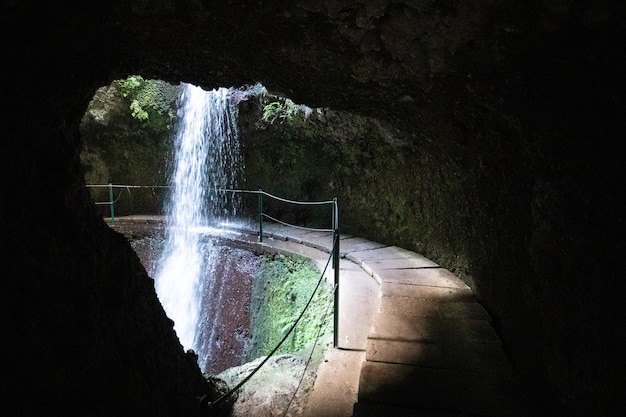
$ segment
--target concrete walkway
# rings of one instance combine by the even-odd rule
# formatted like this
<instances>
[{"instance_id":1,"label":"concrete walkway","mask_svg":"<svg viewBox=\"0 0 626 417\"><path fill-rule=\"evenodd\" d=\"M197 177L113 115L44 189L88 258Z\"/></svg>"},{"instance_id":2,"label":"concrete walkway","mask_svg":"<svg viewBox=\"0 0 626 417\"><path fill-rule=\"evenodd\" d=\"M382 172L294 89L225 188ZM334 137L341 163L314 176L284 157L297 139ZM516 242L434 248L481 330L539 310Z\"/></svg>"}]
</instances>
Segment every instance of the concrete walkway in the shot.
<instances>
[{"instance_id":1,"label":"concrete walkway","mask_svg":"<svg viewBox=\"0 0 626 417\"><path fill-rule=\"evenodd\" d=\"M328 349L304 413L304 417L338 417L405 416L440 417L483 416L531 416L530 407L515 371L506 357L488 314L477 301L469 287L449 271L418 254L398 247L388 246L356 237L342 235L340 239L340 264L338 349ZM236 240L310 258L323 270L328 261L332 240L331 233L306 231L275 224L264 224L264 243L258 242L256 225L241 223L230 226L240 233L229 237ZM332 283L332 263L326 273Z\"/></svg>"},{"instance_id":2,"label":"concrete walkway","mask_svg":"<svg viewBox=\"0 0 626 417\"><path fill-rule=\"evenodd\" d=\"M488 314L478 302L468 286L452 273L420 255L398 247L388 246L353 236L340 236L340 261L339 349L331 349L321 369L304 415L324 417L415 416L433 417L476 416L530 416L529 402L511 364L504 353L500 340L493 328ZM264 233L270 244L275 245L280 241L293 242L329 252L333 240L329 233L309 232L277 225L264 225Z\"/></svg>"}]
</instances>

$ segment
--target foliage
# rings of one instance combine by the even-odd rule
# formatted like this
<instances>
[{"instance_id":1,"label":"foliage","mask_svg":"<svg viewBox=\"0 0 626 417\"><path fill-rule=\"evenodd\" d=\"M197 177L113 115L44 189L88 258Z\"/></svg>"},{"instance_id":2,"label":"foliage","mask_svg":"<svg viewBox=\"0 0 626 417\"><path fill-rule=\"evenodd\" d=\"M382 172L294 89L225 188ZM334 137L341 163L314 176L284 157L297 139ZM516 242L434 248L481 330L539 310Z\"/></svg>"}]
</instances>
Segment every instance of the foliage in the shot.
<instances>
[{"instance_id":1,"label":"foliage","mask_svg":"<svg viewBox=\"0 0 626 417\"><path fill-rule=\"evenodd\" d=\"M122 80L117 80L122 96L130 101L129 109L130 108L132 117L145 123L151 123L154 125L164 124L168 130L175 115L174 105L177 95L178 87L171 85L160 80L146 80L139 76L134 75Z\"/></svg>"},{"instance_id":2,"label":"foliage","mask_svg":"<svg viewBox=\"0 0 626 417\"><path fill-rule=\"evenodd\" d=\"M136 95L136 91L142 84L145 80L140 76L130 76L126 79L118 80L118 85L119 83L121 94L122 92L123 97L127 97Z\"/></svg>"},{"instance_id":3,"label":"foliage","mask_svg":"<svg viewBox=\"0 0 626 417\"><path fill-rule=\"evenodd\" d=\"M136 99L131 102L130 108L132 112L132 116L137 119L143 121L145 121L149 119L149 113L142 108L141 105L137 99Z\"/></svg>"},{"instance_id":4,"label":"foliage","mask_svg":"<svg viewBox=\"0 0 626 417\"><path fill-rule=\"evenodd\" d=\"M286 98L281 101L274 101L264 106L262 120L271 124L278 120L282 123L285 121L290 121L292 120L301 113L306 117L306 112L303 108L304 106L297 105L289 99Z\"/></svg>"},{"instance_id":5,"label":"foliage","mask_svg":"<svg viewBox=\"0 0 626 417\"><path fill-rule=\"evenodd\" d=\"M160 106L173 108L170 103L174 104L177 96L177 86L169 85L135 76L122 80L116 80L110 85L100 89L91 101L80 126L83 148L81 152L81 159L85 173L85 179L88 184L103 184L112 183L138 185L162 185L167 183L170 168L167 164L171 153L171 133L168 127L169 116L163 116L153 109ZM121 195L115 206L115 215L161 213L164 198L166 194L165 189L135 189L116 192L115 198ZM108 190L104 188L90 188L90 194L95 202L108 201ZM147 94L155 94L151 105L142 106L140 103L148 101ZM98 205L103 215L110 215L109 207L105 205Z\"/></svg>"},{"instance_id":6,"label":"foliage","mask_svg":"<svg viewBox=\"0 0 626 417\"><path fill-rule=\"evenodd\" d=\"M320 273L307 259L278 255L274 258L263 257L261 267L256 278L253 303L252 344L249 355L250 359L269 354L278 344L287 333L308 302L319 280ZM322 335L332 333L332 309L333 295L329 284L323 283L315 294L311 304L296 327L279 350L278 354L296 352L312 345L320 329L320 324L323 319Z\"/></svg>"}]
</instances>

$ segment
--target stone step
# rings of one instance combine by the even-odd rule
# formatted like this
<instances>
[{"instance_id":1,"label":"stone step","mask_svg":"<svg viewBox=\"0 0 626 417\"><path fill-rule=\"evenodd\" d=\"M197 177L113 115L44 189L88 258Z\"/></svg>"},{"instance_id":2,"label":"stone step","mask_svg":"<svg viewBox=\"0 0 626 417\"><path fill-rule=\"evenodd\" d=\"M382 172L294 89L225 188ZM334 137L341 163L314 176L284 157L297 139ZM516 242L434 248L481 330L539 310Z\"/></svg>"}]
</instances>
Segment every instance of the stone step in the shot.
<instances>
[{"instance_id":1,"label":"stone step","mask_svg":"<svg viewBox=\"0 0 626 417\"><path fill-rule=\"evenodd\" d=\"M366 239L357 237L341 237L340 242L340 253L348 259L352 254L352 253L359 252L363 253L374 249L379 249L388 246L383 244L375 242L370 241Z\"/></svg>"},{"instance_id":2,"label":"stone step","mask_svg":"<svg viewBox=\"0 0 626 417\"><path fill-rule=\"evenodd\" d=\"M400 407L484 416L521 416L526 415L525 401L520 398L519 393L523 391L520 383L513 375L458 371L365 361L362 367L359 385L358 403L392 404Z\"/></svg>"},{"instance_id":3,"label":"stone step","mask_svg":"<svg viewBox=\"0 0 626 417\"><path fill-rule=\"evenodd\" d=\"M514 370L499 344L491 343L435 344L397 340L371 339L367 342L366 360L374 362L381 362L403 364L426 367L465 371L492 373L513 374Z\"/></svg>"},{"instance_id":4,"label":"stone step","mask_svg":"<svg viewBox=\"0 0 626 417\"><path fill-rule=\"evenodd\" d=\"M526 416L519 395L522 391L490 322L489 316L466 285L452 273L420 255L398 247L389 246L342 234L340 251L344 258L340 264L340 293L339 353L362 356L358 379L355 372L354 391L346 390L345 374L334 367L326 368L331 374L319 379L332 380L333 384L324 383L325 391L317 401L330 407L315 406L307 415L348 415L328 402L328 390L332 391L336 401L347 404L354 417L410 416L429 417L494 416ZM328 260L328 250L332 243L332 233L291 229L277 224L268 224L264 228L268 240L276 249L309 257L322 269ZM353 407L346 398L355 394ZM307 247L294 248L295 243L304 243ZM326 275L332 283L331 269Z\"/></svg>"},{"instance_id":5,"label":"stone step","mask_svg":"<svg viewBox=\"0 0 626 417\"><path fill-rule=\"evenodd\" d=\"M418 266L437 266L437 264L422 256L414 252L395 246L386 246L378 248L372 248L371 246L365 250L352 252L351 255L359 259L366 259L373 262L377 261L388 260L400 261L403 260L413 260L420 263Z\"/></svg>"},{"instance_id":6,"label":"stone step","mask_svg":"<svg viewBox=\"0 0 626 417\"><path fill-rule=\"evenodd\" d=\"M438 267L427 267L423 268L407 268L381 269L375 271L378 281L385 283L392 283L410 285L416 285L464 289L469 287L450 271L444 268Z\"/></svg>"},{"instance_id":7,"label":"stone step","mask_svg":"<svg viewBox=\"0 0 626 417\"><path fill-rule=\"evenodd\" d=\"M361 269L356 270L348 269L341 269L339 292L339 320L338 347L341 349L364 351L367 346L367 336L372 326L378 302L378 296L379 288L375 280Z\"/></svg>"},{"instance_id":8,"label":"stone step","mask_svg":"<svg viewBox=\"0 0 626 417\"><path fill-rule=\"evenodd\" d=\"M293 235L287 236L288 240L296 241L300 243L304 244L323 250L330 252L332 248L333 244L333 232L309 231L300 231L300 233L294 233Z\"/></svg>"},{"instance_id":9,"label":"stone step","mask_svg":"<svg viewBox=\"0 0 626 417\"><path fill-rule=\"evenodd\" d=\"M457 318L476 319L491 320L486 310L477 301L465 302L443 302L431 299L423 299L408 297L381 297L378 311L382 313L393 313L403 315L408 318L430 317L447 318Z\"/></svg>"},{"instance_id":10,"label":"stone step","mask_svg":"<svg viewBox=\"0 0 626 417\"><path fill-rule=\"evenodd\" d=\"M495 343L499 344L500 340L489 322L485 320L467 319L454 319L427 317L414 319L394 312L377 312L368 338L411 341L435 344Z\"/></svg>"},{"instance_id":11,"label":"stone step","mask_svg":"<svg viewBox=\"0 0 626 417\"><path fill-rule=\"evenodd\" d=\"M410 297L420 299L426 299L451 302L472 302L476 301L475 297L469 287L463 287L459 288L438 286L428 286L416 285L388 282L381 282L381 295L389 297Z\"/></svg>"}]
</instances>

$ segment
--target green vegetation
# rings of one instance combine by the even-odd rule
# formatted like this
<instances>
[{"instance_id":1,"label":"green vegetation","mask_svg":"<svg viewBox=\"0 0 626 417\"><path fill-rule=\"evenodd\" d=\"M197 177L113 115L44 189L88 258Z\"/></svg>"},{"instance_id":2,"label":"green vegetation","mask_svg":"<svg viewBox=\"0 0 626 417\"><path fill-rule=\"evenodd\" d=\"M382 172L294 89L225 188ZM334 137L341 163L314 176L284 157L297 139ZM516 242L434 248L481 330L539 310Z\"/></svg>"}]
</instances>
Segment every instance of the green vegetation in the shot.
<instances>
[{"instance_id":1,"label":"green vegetation","mask_svg":"<svg viewBox=\"0 0 626 417\"><path fill-rule=\"evenodd\" d=\"M264 256L255 282L252 306L252 342L248 357L252 359L269 354L286 334L299 316L313 293L320 277L320 272L307 259L277 255L273 258ZM276 354L297 352L311 346L315 340L322 322L321 336L332 334L332 315L333 291L327 283L323 282L318 289L311 304L294 330Z\"/></svg>"},{"instance_id":2,"label":"green vegetation","mask_svg":"<svg viewBox=\"0 0 626 417\"><path fill-rule=\"evenodd\" d=\"M278 120L282 123L286 121L292 121L297 117L302 116L303 119L307 117L306 107L296 104L291 100L287 98L280 98L279 101L273 101L264 106L263 111L262 120L271 124Z\"/></svg>"},{"instance_id":3,"label":"green vegetation","mask_svg":"<svg viewBox=\"0 0 626 417\"><path fill-rule=\"evenodd\" d=\"M172 85L160 80L146 80L139 76L133 75L126 79L117 81L119 85L122 96L130 101L131 116L143 122L157 125L164 124L168 130L176 115L174 109L174 105L177 95L178 87Z\"/></svg>"},{"instance_id":4,"label":"green vegetation","mask_svg":"<svg viewBox=\"0 0 626 417\"><path fill-rule=\"evenodd\" d=\"M162 185L166 184L169 171L167 163L171 153L171 135L170 126L175 119L175 105L179 87L157 80L146 80L138 76L132 76L122 80L116 80L110 85L98 89L83 118L80 128L82 140L81 160L85 171L86 184L99 184ZM122 215L136 213L160 213L165 194L164 189L139 189L116 190L114 198L120 197L115 207L116 215ZM109 201L108 190L104 188L89 188L94 201L98 202ZM103 215L109 216L109 206L101 205Z\"/></svg>"}]
</instances>

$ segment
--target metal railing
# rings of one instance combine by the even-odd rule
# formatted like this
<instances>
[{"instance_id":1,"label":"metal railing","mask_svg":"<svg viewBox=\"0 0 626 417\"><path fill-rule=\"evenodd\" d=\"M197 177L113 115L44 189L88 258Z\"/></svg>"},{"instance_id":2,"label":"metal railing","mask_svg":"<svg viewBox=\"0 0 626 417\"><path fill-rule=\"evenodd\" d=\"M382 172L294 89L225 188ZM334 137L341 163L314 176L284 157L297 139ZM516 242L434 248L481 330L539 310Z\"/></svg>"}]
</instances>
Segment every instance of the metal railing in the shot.
<instances>
[{"instance_id":1,"label":"metal railing","mask_svg":"<svg viewBox=\"0 0 626 417\"><path fill-rule=\"evenodd\" d=\"M108 205L110 208L110 214L112 225L115 225L115 204L120 200L122 193L125 188L130 195L130 189L156 189L171 188L171 186L148 186L126 185L120 185L108 183L109 184L87 184L86 187L89 188L108 188L109 194L109 200L101 202L95 202L96 205ZM117 198L114 197L113 189L123 189L117 196Z\"/></svg>"},{"instance_id":2,"label":"metal railing","mask_svg":"<svg viewBox=\"0 0 626 417\"><path fill-rule=\"evenodd\" d=\"M208 402L206 394L200 401L202 403L206 402L210 409L218 405L237 391L255 375L268 361L278 350L288 338L303 317L308 308L311 304L316 293L319 288L329 264L333 256L332 254L327 260L326 265L319 278L314 290L302 311L288 330L283 336L277 345L273 349L251 372L232 388L212 402ZM319 339L326 314L324 314L313 346L308 360L307 365L311 358L316 345ZM302 375L303 379L306 372L306 366ZM335 285L335 291L338 289ZM296 393L294 392L294 398Z\"/></svg>"},{"instance_id":3,"label":"metal railing","mask_svg":"<svg viewBox=\"0 0 626 417\"><path fill-rule=\"evenodd\" d=\"M211 403L205 395L200 401L211 408L216 406L241 388L278 350L287 339L303 317L320 285L331 262L334 270L334 278L333 347L338 348L339 300L339 281L340 255L339 244L340 240L339 229L339 212L337 198L327 201L295 201L275 196L260 189L255 191L249 190L238 190L220 189L219 191L224 192L258 194L258 233L259 241L263 243L263 227L264 219L268 219L279 224L300 229L316 231L332 232L332 244L329 257L325 267L310 298L300 314L290 328L277 345L256 368L252 371L234 387ZM304 227L284 222L264 212L263 207L263 196L265 196L286 204L312 206L330 205L332 208L331 229ZM172 186L145 186L115 185L110 183L101 185L86 185L90 188L108 188L109 194L109 201L103 202L96 202L97 205L110 205L111 224L115 225L115 205L122 195L123 190L114 198L113 188L125 189L130 193L130 189L145 188L168 188ZM315 345L321 333L318 331ZM313 356L314 345L311 352ZM320 322L320 331L322 324Z\"/></svg>"},{"instance_id":4,"label":"metal railing","mask_svg":"<svg viewBox=\"0 0 626 417\"><path fill-rule=\"evenodd\" d=\"M257 190L248 190L220 189L217 191L226 192L252 194L258 194L258 236L261 243L263 242L263 227L264 219L268 219L282 225L305 230L328 232L332 232L332 244L330 250L332 262L332 267L334 271L334 302L333 345L336 349L338 345L339 290L339 274L340 262L339 211L337 198L325 201L299 201L291 200L279 197L266 192L261 189ZM331 229L319 228L310 228L284 222L264 212L263 207L263 197L265 196L280 202L293 205L316 206L330 205L332 207L331 212ZM115 226L115 205L119 200L125 188L130 194L130 189L135 189L146 188L150 189L171 188L171 186L152 186L120 185L108 183L110 184L91 184L85 185L89 188L108 188L109 194L109 200L104 202L95 202L96 205L109 205L111 216L111 224ZM123 189L115 199L113 189Z\"/></svg>"},{"instance_id":5,"label":"metal railing","mask_svg":"<svg viewBox=\"0 0 626 417\"><path fill-rule=\"evenodd\" d=\"M327 201L296 201L278 197L259 189L258 191L244 190L224 190L236 193L254 193L258 194L258 207L259 241L263 243L263 219L266 218L283 225L300 229L315 231L332 232L332 244L330 249L332 257L332 267L334 271L334 284L335 288L334 305L334 322L333 326L334 330L333 345L336 349L338 345L339 283L340 251L339 226L339 211L337 197ZM263 212L263 195L278 201L289 204L314 206L327 205L332 205L331 229L304 227L283 222Z\"/></svg>"}]
</instances>

